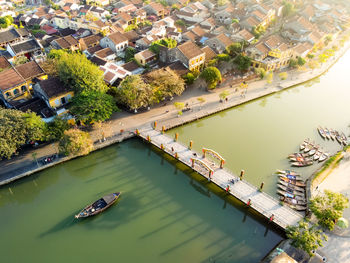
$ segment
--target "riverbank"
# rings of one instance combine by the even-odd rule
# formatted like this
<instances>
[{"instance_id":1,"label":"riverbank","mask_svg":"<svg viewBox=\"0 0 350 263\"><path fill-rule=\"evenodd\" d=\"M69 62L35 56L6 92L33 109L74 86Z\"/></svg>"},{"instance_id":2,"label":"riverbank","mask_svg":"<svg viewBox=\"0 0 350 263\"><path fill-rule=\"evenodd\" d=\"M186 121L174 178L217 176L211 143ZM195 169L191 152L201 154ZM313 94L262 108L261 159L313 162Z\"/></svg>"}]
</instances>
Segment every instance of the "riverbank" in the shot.
<instances>
[{"instance_id":1,"label":"riverbank","mask_svg":"<svg viewBox=\"0 0 350 263\"><path fill-rule=\"evenodd\" d=\"M107 127L110 131L106 135L107 141L100 144L97 139L101 137L101 133L95 129L91 134L95 143L96 148L101 148L115 143L113 138L120 137L122 141L125 134L131 137L136 128L139 128L145 125L150 126L154 121L158 121L158 129L163 125L168 129L196 120L256 99L294 86L299 83L305 82L319 76L331 67L342 54L346 51L348 46L337 52L335 58L326 62L322 67L311 72L305 72L289 71L288 80L280 81L277 75L272 83L267 85L265 80L261 80L249 83L248 90L243 98L239 92L235 92L235 87L224 86L210 93L204 90L190 88L186 90L182 96L175 99L174 101L180 101L188 104L191 110L184 113L181 117L177 117L177 113L172 104L161 106L160 105L149 111L135 115L130 113L122 112L114 114ZM37 167L31 155L33 151L29 151L23 155L18 156L11 160L1 162L2 170L0 173L0 181L2 181L13 178L21 178L17 175L26 174L31 170L36 170ZM51 155L58 151L53 147L48 146L34 150L34 152L40 152L37 157L39 159L44 156ZM230 94L227 102L223 103L219 102L219 94L224 90L229 90ZM198 97L203 97L206 101L202 106L197 100ZM120 135L121 129L125 131Z\"/></svg>"}]
</instances>

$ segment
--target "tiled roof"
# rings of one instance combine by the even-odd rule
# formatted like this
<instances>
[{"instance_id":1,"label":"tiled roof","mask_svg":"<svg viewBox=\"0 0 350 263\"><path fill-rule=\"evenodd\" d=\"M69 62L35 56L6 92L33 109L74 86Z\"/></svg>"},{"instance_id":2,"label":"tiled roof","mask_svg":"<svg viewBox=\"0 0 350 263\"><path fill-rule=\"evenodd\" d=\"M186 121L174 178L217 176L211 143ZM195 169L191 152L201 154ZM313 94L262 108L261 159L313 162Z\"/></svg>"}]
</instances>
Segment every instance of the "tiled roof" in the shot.
<instances>
[{"instance_id":1,"label":"tiled roof","mask_svg":"<svg viewBox=\"0 0 350 263\"><path fill-rule=\"evenodd\" d=\"M198 46L191 41L188 41L181 45L180 45L177 47L180 52L188 59L190 59L198 56L204 53Z\"/></svg>"},{"instance_id":2,"label":"tiled roof","mask_svg":"<svg viewBox=\"0 0 350 263\"><path fill-rule=\"evenodd\" d=\"M203 30L200 26L195 26L197 27L194 27L191 31L199 37L201 37L205 35L206 33L207 32Z\"/></svg>"},{"instance_id":3,"label":"tiled roof","mask_svg":"<svg viewBox=\"0 0 350 263\"><path fill-rule=\"evenodd\" d=\"M239 30L238 35L239 35L245 40L247 41L255 37L254 36L254 35L247 30L245 29L244 29L240 31Z\"/></svg>"},{"instance_id":4,"label":"tiled roof","mask_svg":"<svg viewBox=\"0 0 350 263\"><path fill-rule=\"evenodd\" d=\"M4 69L12 67L11 66L11 65L8 61L4 56L0 56L0 69Z\"/></svg>"},{"instance_id":5,"label":"tiled roof","mask_svg":"<svg viewBox=\"0 0 350 263\"><path fill-rule=\"evenodd\" d=\"M128 40L124 35L119 32L115 32L109 35L108 36L109 39L116 45L117 45L123 42L128 41Z\"/></svg>"},{"instance_id":6,"label":"tiled roof","mask_svg":"<svg viewBox=\"0 0 350 263\"><path fill-rule=\"evenodd\" d=\"M222 43L223 43L225 47L226 47L233 43L233 41L228 37L224 34L222 34L224 33L220 34L217 36L215 37Z\"/></svg>"},{"instance_id":7,"label":"tiled roof","mask_svg":"<svg viewBox=\"0 0 350 263\"><path fill-rule=\"evenodd\" d=\"M200 49L205 53L205 61L207 62L214 58L214 56L215 58L217 54L208 46L206 46Z\"/></svg>"},{"instance_id":8,"label":"tiled roof","mask_svg":"<svg viewBox=\"0 0 350 263\"><path fill-rule=\"evenodd\" d=\"M48 98L52 98L62 94L66 93L71 90L71 89L65 86L63 82L62 82L57 78L47 78L49 79L39 81L39 84L41 88L46 94Z\"/></svg>"},{"instance_id":9,"label":"tiled roof","mask_svg":"<svg viewBox=\"0 0 350 263\"><path fill-rule=\"evenodd\" d=\"M6 91L6 90L14 87L19 85L26 82L25 81L13 68L11 68L0 72L0 88L2 91Z\"/></svg>"},{"instance_id":10,"label":"tiled roof","mask_svg":"<svg viewBox=\"0 0 350 263\"><path fill-rule=\"evenodd\" d=\"M124 68L124 69L131 72L141 67L134 61L131 61L121 66Z\"/></svg>"},{"instance_id":11,"label":"tiled roof","mask_svg":"<svg viewBox=\"0 0 350 263\"><path fill-rule=\"evenodd\" d=\"M0 32L0 43L6 43L20 38L20 35L14 28L12 29Z\"/></svg>"},{"instance_id":12,"label":"tiled roof","mask_svg":"<svg viewBox=\"0 0 350 263\"><path fill-rule=\"evenodd\" d=\"M140 52L135 55L138 55L142 57L142 58L146 59L156 56L156 54L155 54L151 51L148 49L145 50Z\"/></svg>"},{"instance_id":13,"label":"tiled roof","mask_svg":"<svg viewBox=\"0 0 350 263\"><path fill-rule=\"evenodd\" d=\"M41 48L35 39L30 39L19 43L11 44L11 47L15 53L16 54L18 55L19 54L30 52L32 51L41 49Z\"/></svg>"},{"instance_id":14,"label":"tiled roof","mask_svg":"<svg viewBox=\"0 0 350 263\"><path fill-rule=\"evenodd\" d=\"M45 73L43 69L34 61L31 61L24 64L16 66L15 68L19 74L24 78L22 79L28 80L32 79Z\"/></svg>"},{"instance_id":15,"label":"tiled roof","mask_svg":"<svg viewBox=\"0 0 350 263\"><path fill-rule=\"evenodd\" d=\"M96 45L96 46L91 47L87 49L88 53L92 55L96 52L103 49L100 45Z\"/></svg>"},{"instance_id":16,"label":"tiled roof","mask_svg":"<svg viewBox=\"0 0 350 263\"><path fill-rule=\"evenodd\" d=\"M105 58L109 56L114 54L114 52L108 47L103 49L102 49L96 52L95 52L94 56L95 55L101 58Z\"/></svg>"},{"instance_id":17,"label":"tiled roof","mask_svg":"<svg viewBox=\"0 0 350 263\"><path fill-rule=\"evenodd\" d=\"M267 46L262 42L260 42L254 47L261 52L263 54L268 54L269 50Z\"/></svg>"},{"instance_id":18,"label":"tiled roof","mask_svg":"<svg viewBox=\"0 0 350 263\"><path fill-rule=\"evenodd\" d=\"M93 45L100 42L100 41L102 37L99 35L91 35L80 39L85 46L88 47L91 45Z\"/></svg>"},{"instance_id":19,"label":"tiled roof","mask_svg":"<svg viewBox=\"0 0 350 263\"><path fill-rule=\"evenodd\" d=\"M67 36L60 38L56 39L55 42L63 49L67 49L73 46L75 46L79 44L79 43L75 38L70 35L68 36Z\"/></svg>"}]
</instances>

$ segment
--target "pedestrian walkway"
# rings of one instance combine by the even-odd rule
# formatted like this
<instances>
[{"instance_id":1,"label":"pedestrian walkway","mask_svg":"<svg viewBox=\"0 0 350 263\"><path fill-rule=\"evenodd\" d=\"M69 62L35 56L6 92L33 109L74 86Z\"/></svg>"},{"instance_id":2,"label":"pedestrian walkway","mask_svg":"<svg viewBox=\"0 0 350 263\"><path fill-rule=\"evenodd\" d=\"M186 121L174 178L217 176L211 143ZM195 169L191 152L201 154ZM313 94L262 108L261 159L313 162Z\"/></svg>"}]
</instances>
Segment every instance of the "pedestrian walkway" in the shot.
<instances>
[{"instance_id":1,"label":"pedestrian walkway","mask_svg":"<svg viewBox=\"0 0 350 263\"><path fill-rule=\"evenodd\" d=\"M171 138L160 131L159 131L148 126L144 128L136 131L137 135L177 159L197 172L219 187L239 200L246 204L283 229L290 225L296 225L303 217L301 214L286 206L281 205L278 200L267 194L261 191L256 187L238 177L225 168L221 168L212 161L207 159L180 143L175 139Z\"/></svg>"}]
</instances>

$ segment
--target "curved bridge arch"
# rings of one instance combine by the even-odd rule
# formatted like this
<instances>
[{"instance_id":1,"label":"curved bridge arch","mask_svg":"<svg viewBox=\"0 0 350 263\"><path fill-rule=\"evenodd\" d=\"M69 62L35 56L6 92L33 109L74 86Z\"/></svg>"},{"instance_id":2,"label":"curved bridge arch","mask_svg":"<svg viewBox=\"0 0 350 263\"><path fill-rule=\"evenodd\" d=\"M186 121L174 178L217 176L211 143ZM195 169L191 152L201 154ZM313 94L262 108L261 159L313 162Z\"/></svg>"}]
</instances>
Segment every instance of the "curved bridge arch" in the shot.
<instances>
[{"instance_id":1,"label":"curved bridge arch","mask_svg":"<svg viewBox=\"0 0 350 263\"><path fill-rule=\"evenodd\" d=\"M199 159L195 158L191 158L191 162L192 166L193 169L195 164L196 164L200 166L202 168L203 168L209 172L209 178L214 172L214 170L203 161Z\"/></svg>"},{"instance_id":2,"label":"curved bridge arch","mask_svg":"<svg viewBox=\"0 0 350 263\"><path fill-rule=\"evenodd\" d=\"M220 168L223 168L224 162L225 164L225 159L218 153L211 149L204 148L202 149L203 153L203 158L205 158L207 154L216 159L220 161Z\"/></svg>"}]
</instances>

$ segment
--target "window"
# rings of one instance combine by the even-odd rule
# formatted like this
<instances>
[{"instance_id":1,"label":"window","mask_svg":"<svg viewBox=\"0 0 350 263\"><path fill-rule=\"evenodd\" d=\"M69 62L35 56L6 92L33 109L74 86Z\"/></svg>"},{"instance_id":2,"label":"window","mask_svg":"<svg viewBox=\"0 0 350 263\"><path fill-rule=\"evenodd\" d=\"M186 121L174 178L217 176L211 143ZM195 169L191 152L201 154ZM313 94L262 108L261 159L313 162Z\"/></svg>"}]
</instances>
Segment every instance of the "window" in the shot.
<instances>
[{"instance_id":1,"label":"window","mask_svg":"<svg viewBox=\"0 0 350 263\"><path fill-rule=\"evenodd\" d=\"M9 92L7 92L5 93L6 97L10 97L11 95L11 93Z\"/></svg>"},{"instance_id":2,"label":"window","mask_svg":"<svg viewBox=\"0 0 350 263\"><path fill-rule=\"evenodd\" d=\"M27 91L26 86L22 85L24 86L21 86L21 90L22 92L26 92Z\"/></svg>"},{"instance_id":3,"label":"window","mask_svg":"<svg viewBox=\"0 0 350 263\"><path fill-rule=\"evenodd\" d=\"M55 101L55 105L58 106L61 104L59 99L56 99Z\"/></svg>"},{"instance_id":4,"label":"window","mask_svg":"<svg viewBox=\"0 0 350 263\"><path fill-rule=\"evenodd\" d=\"M61 98L61 103L63 104L67 103L66 98L64 97Z\"/></svg>"},{"instance_id":5,"label":"window","mask_svg":"<svg viewBox=\"0 0 350 263\"><path fill-rule=\"evenodd\" d=\"M17 89L16 88L13 92L14 96L15 95L19 94L19 90Z\"/></svg>"}]
</instances>

